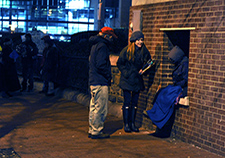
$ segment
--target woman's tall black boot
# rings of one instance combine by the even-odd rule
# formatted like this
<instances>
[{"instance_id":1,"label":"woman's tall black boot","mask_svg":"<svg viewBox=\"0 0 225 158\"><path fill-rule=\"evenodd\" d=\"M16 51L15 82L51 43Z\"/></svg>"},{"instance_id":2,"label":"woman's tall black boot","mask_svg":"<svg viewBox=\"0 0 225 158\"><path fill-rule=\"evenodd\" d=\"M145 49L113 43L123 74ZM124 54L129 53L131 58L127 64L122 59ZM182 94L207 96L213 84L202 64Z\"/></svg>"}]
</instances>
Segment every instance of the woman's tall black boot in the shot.
<instances>
[{"instance_id":1,"label":"woman's tall black boot","mask_svg":"<svg viewBox=\"0 0 225 158\"><path fill-rule=\"evenodd\" d=\"M123 110L123 115L124 127L124 131L127 132L131 132L131 130L129 126L129 107L124 107Z\"/></svg>"},{"instance_id":2,"label":"woman's tall black boot","mask_svg":"<svg viewBox=\"0 0 225 158\"><path fill-rule=\"evenodd\" d=\"M136 116L137 108L136 106L132 106L130 110L130 117L131 115L130 122L131 122L130 125L131 131L135 132L139 132L139 130L135 125L135 120Z\"/></svg>"}]
</instances>

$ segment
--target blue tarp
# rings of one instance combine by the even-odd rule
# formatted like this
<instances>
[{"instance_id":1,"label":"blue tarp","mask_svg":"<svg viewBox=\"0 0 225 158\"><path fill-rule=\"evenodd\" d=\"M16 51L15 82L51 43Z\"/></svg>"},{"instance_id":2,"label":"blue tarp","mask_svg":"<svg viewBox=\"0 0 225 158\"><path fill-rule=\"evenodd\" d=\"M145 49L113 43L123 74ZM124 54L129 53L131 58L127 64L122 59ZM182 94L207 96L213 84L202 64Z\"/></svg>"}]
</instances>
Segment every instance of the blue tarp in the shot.
<instances>
[{"instance_id":1,"label":"blue tarp","mask_svg":"<svg viewBox=\"0 0 225 158\"><path fill-rule=\"evenodd\" d=\"M161 129L169 119L171 116L174 110L175 103L176 99L182 91L182 90L181 86L168 85L168 86L159 90L154 101L152 109L147 111L149 117L156 126Z\"/></svg>"}]
</instances>

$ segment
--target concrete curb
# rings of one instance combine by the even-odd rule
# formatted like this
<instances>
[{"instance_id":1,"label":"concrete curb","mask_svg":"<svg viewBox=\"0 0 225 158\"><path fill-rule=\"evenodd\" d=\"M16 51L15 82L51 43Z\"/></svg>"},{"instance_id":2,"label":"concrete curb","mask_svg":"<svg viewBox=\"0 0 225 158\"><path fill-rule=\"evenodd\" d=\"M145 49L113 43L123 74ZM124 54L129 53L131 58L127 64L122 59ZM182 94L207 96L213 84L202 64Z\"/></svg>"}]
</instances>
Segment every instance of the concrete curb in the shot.
<instances>
[{"instance_id":1,"label":"concrete curb","mask_svg":"<svg viewBox=\"0 0 225 158\"><path fill-rule=\"evenodd\" d=\"M76 102L87 107L89 107L90 96L81 92L74 90L71 88L60 88L60 87L56 89L56 96L58 96L66 99L69 100ZM109 113L110 114L115 116L119 118L122 118L122 104L113 103L109 101L108 107ZM43 86L43 83L41 82L35 81L34 85L34 89L41 91Z\"/></svg>"}]
</instances>

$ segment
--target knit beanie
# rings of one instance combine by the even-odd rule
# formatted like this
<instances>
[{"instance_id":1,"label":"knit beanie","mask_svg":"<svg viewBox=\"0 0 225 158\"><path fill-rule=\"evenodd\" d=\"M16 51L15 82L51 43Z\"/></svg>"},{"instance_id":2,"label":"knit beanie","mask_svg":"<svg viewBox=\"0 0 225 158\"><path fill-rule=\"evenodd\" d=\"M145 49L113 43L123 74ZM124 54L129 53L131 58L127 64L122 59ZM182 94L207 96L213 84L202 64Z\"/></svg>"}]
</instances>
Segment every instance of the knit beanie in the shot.
<instances>
[{"instance_id":1,"label":"knit beanie","mask_svg":"<svg viewBox=\"0 0 225 158\"><path fill-rule=\"evenodd\" d=\"M130 42L134 42L139 39L142 38L144 39L144 36L142 32L140 31L136 31L134 32L133 32L130 38Z\"/></svg>"}]
</instances>

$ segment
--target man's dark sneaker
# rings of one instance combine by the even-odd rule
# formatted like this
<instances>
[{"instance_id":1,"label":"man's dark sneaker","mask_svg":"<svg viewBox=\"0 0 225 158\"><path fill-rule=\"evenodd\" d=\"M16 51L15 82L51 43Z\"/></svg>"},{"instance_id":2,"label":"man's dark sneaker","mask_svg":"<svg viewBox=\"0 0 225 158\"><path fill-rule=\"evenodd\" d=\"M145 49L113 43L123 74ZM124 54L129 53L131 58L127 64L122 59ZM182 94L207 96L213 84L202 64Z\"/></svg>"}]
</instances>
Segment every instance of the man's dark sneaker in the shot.
<instances>
[{"instance_id":1,"label":"man's dark sneaker","mask_svg":"<svg viewBox=\"0 0 225 158\"><path fill-rule=\"evenodd\" d=\"M102 134L95 135L91 135L91 138L94 139L103 139L110 138L110 135L109 134L101 133Z\"/></svg>"},{"instance_id":2,"label":"man's dark sneaker","mask_svg":"<svg viewBox=\"0 0 225 158\"><path fill-rule=\"evenodd\" d=\"M91 138L92 134L88 133L88 138Z\"/></svg>"}]
</instances>

